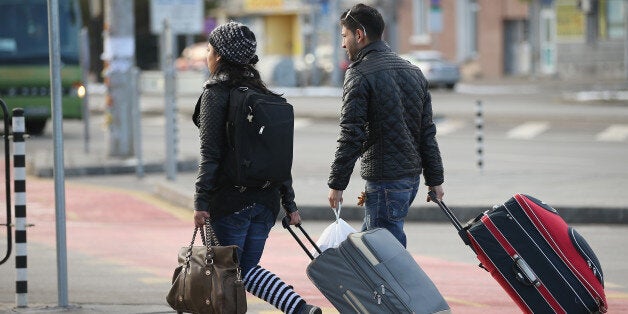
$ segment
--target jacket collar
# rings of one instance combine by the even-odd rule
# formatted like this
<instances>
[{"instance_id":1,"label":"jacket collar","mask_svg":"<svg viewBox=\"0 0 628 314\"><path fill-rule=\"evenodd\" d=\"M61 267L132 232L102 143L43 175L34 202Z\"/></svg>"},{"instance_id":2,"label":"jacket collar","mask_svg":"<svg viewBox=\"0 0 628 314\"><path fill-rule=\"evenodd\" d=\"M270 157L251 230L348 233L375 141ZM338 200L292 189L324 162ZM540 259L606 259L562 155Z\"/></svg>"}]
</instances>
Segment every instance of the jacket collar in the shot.
<instances>
[{"instance_id":1,"label":"jacket collar","mask_svg":"<svg viewBox=\"0 0 628 314\"><path fill-rule=\"evenodd\" d=\"M357 60L352 63L358 63L367 55L371 52L376 51L391 51L391 49L386 42L382 41L383 40L379 40L374 42L370 43L359 51L357 55L356 59Z\"/></svg>"},{"instance_id":2,"label":"jacket collar","mask_svg":"<svg viewBox=\"0 0 628 314\"><path fill-rule=\"evenodd\" d=\"M219 83L228 81L228 77L227 76L223 74L224 75L217 75L219 76L211 75L209 79L205 81L203 85L204 87L208 87Z\"/></svg>"}]
</instances>

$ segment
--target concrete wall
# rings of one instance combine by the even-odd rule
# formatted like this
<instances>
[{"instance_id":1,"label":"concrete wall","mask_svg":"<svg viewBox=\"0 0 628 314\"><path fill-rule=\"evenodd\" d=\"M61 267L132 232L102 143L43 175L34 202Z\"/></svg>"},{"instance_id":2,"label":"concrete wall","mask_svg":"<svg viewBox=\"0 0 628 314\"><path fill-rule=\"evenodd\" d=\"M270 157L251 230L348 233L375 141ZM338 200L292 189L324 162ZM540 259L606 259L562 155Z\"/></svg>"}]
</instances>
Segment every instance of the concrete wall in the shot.
<instances>
[{"instance_id":1,"label":"concrete wall","mask_svg":"<svg viewBox=\"0 0 628 314\"><path fill-rule=\"evenodd\" d=\"M620 79L625 77L624 52L624 42L620 41L604 41L598 42L595 47L582 43L557 43L557 69L559 77L566 79L593 76L603 79Z\"/></svg>"}]
</instances>

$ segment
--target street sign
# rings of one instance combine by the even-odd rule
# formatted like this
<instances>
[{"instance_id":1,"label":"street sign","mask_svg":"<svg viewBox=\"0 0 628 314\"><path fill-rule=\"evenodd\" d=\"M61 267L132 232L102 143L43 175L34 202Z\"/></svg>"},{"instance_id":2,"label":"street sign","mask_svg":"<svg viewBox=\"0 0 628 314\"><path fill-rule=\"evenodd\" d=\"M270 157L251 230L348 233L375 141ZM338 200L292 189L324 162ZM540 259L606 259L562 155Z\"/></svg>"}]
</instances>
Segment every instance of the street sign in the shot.
<instances>
[{"instance_id":1,"label":"street sign","mask_svg":"<svg viewBox=\"0 0 628 314\"><path fill-rule=\"evenodd\" d=\"M151 32L154 34L161 34L163 31L164 20L168 20L173 34L197 34L203 32L204 14L204 1L200 0L151 0L150 5L150 20Z\"/></svg>"}]
</instances>

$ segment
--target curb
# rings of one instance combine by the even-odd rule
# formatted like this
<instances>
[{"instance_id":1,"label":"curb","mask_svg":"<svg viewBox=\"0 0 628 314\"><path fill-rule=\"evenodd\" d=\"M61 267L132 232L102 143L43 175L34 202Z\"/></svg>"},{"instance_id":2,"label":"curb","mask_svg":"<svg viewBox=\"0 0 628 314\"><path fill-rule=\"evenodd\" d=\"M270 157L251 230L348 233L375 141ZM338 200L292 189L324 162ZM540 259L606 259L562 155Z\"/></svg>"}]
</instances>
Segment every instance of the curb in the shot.
<instances>
[{"instance_id":1,"label":"curb","mask_svg":"<svg viewBox=\"0 0 628 314\"><path fill-rule=\"evenodd\" d=\"M556 208L562 218L569 224L604 224L615 225L628 224L628 208L602 207L562 207ZM189 190L184 190L177 186L168 182L156 182L155 187L154 196L172 204L192 210L193 206L193 193ZM420 222L449 222L446 216L440 211L436 205L430 206L432 204L421 206L411 206L405 221ZM335 217L327 205L301 205L299 208L300 215L304 220L329 221L333 221ZM492 204L484 207L476 206L451 206L460 221L465 222L472 220L480 214L492 208ZM343 206L342 217L348 221L361 221L363 218L363 207L353 206Z\"/></svg>"},{"instance_id":2,"label":"curb","mask_svg":"<svg viewBox=\"0 0 628 314\"><path fill-rule=\"evenodd\" d=\"M64 172L66 177L72 177L98 175L108 175L131 174L136 173L138 170L137 164L133 161L123 165L116 164L108 165L71 166L64 167ZM27 173L38 177L49 178L54 177L54 167L49 165L43 166L38 166L35 162L31 162L27 167ZM182 172L189 171L195 171L198 166L198 159L187 159L177 161L177 169ZM151 162L143 164L143 173L155 173L164 172L164 168L165 166L163 162Z\"/></svg>"}]
</instances>

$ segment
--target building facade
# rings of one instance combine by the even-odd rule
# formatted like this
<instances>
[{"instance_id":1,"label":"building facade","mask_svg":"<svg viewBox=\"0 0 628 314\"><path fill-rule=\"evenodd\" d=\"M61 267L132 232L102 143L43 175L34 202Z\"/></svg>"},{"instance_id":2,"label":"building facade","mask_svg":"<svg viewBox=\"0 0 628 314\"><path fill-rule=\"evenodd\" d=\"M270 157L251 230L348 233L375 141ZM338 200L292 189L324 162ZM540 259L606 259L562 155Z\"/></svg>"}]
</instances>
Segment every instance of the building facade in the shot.
<instances>
[{"instance_id":1,"label":"building facade","mask_svg":"<svg viewBox=\"0 0 628 314\"><path fill-rule=\"evenodd\" d=\"M527 3L517 0L400 0L398 14L400 38L398 51L405 52L416 50L439 50L447 60L458 62L462 66L465 79L482 78L496 78L506 75L518 75L527 73L529 66L525 59L529 51L529 46L526 41L528 30L527 24L528 8Z\"/></svg>"},{"instance_id":2,"label":"building facade","mask_svg":"<svg viewBox=\"0 0 628 314\"><path fill-rule=\"evenodd\" d=\"M414 50L439 50L449 60L461 63L465 79L484 78L498 78L506 76L550 76L568 79L588 75L612 79L628 77L626 66L628 58L628 29L626 14L628 10L628 1L622 0L397 0L397 50L402 53Z\"/></svg>"}]
</instances>

